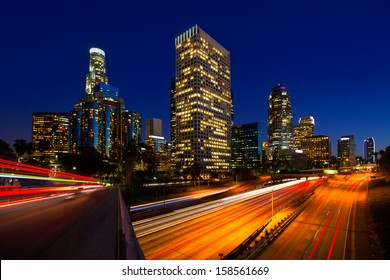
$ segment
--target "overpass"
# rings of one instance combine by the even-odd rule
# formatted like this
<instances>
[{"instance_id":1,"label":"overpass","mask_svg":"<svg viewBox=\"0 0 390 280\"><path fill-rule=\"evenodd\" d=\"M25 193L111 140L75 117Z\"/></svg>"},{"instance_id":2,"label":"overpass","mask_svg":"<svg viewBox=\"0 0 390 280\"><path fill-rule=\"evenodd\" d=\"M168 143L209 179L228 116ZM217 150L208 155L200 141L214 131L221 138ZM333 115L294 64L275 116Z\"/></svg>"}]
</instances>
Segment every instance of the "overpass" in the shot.
<instances>
[{"instance_id":1,"label":"overpass","mask_svg":"<svg viewBox=\"0 0 390 280\"><path fill-rule=\"evenodd\" d=\"M54 174L52 170L4 160L0 160L1 169L0 178L4 185L0 187L0 259L33 259L84 260L139 259L145 259L137 240L121 193L118 188L103 188L102 184L95 178L87 177L61 172ZM26 175L31 180L37 180L36 185L44 179L54 183L41 187L4 184L18 178L26 179Z\"/></svg>"}]
</instances>

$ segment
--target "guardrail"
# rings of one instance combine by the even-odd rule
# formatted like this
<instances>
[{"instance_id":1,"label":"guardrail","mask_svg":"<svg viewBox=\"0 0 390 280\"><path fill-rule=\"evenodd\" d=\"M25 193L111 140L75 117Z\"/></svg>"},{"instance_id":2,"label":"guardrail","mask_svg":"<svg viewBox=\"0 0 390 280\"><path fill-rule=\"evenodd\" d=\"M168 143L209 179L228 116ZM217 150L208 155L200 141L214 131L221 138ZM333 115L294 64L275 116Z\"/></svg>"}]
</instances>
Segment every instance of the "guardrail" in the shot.
<instances>
[{"instance_id":1,"label":"guardrail","mask_svg":"<svg viewBox=\"0 0 390 280\"><path fill-rule=\"evenodd\" d=\"M131 224L130 218L122 195L118 188L118 197L119 203L118 212L118 259L137 260L145 260L145 257L142 251L137 239L133 228Z\"/></svg>"},{"instance_id":2,"label":"guardrail","mask_svg":"<svg viewBox=\"0 0 390 280\"><path fill-rule=\"evenodd\" d=\"M303 204L293 213L288 215L275 225L270 231L266 230L265 235L261 237L260 241L255 241L255 245L252 247L247 249L243 254L240 255L235 259L240 260L253 260L263 252L278 236L280 234L299 216L311 199L313 194L311 194Z\"/></svg>"},{"instance_id":3,"label":"guardrail","mask_svg":"<svg viewBox=\"0 0 390 280\"><path fill-rule=\"evenodd\" d=\"M238 246L225 256L220 259L227 260L234 260L238 258L250 245L252 242L256 240L256 239L262 232L271 221L271 219L268 221L253 233L244 241Z\"/></svg>"}]
</instances>

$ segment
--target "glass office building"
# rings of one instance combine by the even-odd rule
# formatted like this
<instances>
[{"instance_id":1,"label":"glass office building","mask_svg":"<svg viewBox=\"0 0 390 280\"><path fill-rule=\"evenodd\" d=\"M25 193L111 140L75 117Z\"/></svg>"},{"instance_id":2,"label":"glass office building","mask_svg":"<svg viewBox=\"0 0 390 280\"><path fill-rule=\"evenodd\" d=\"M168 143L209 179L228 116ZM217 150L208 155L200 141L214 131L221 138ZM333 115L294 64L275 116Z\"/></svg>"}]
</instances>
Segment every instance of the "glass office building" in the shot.
<instances>
[{"instance_id":1,"label":"glass office building","mask_svg":"<svg viewBox=\"0 0 390 280\"><path fill-rule=\"evenodd\" d=\"M233 126L232 131L232 169L245 168L253 170L257 170L260 168L262 157L262 132L259 123L255 122L257 123L252 123Z\"/></svg>"},{"instance_id":2,"label":"glass office building","mask_svg":"<svg viewBox=\"0 0 390 280\"><path fill-rule=\"evenodd\" d=\"M231 156L232 102L230 74L230 52L221 45L197 25L175 38L176 60L175 85L171 87L171 134L173 158L177 167L182 171L185 166L190 166L195 163L201 167L201 173L205 175L214 172L225 172L230 170Z\"/></svg>"},{"instance_id":3,"label":"glass office building","mask_svg":"<svg viewBox=\"0 0 390 280\"><path fill-rule=\"evenodd\" d=\"M369 137L364 140L364 159L366 163L376 163L375 152L375 142L373 137Z\"/></svg>"}]
</instances>

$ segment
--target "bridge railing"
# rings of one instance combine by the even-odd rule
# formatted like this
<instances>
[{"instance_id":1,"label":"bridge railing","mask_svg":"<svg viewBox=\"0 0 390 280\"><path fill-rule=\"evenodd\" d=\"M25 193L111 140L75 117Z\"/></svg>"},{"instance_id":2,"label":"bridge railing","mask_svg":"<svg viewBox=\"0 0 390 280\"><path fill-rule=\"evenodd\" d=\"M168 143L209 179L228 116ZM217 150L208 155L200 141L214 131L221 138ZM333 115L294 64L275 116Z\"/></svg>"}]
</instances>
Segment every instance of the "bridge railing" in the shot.
<instances>
[{"instance_id":1,"label":"bridge railing","mask_svg":"<svg viewBox=\"0 0 390 280\"><path fill-rule=\"evenodd\" d=\"M118 259L137 260L145 260L145 257L142 251L135 234L123 197L119 189L118 188L119 211L118 215L119 219L118 224L118 229L119 233L118 240Z\"/></svg>"}]
</instances>

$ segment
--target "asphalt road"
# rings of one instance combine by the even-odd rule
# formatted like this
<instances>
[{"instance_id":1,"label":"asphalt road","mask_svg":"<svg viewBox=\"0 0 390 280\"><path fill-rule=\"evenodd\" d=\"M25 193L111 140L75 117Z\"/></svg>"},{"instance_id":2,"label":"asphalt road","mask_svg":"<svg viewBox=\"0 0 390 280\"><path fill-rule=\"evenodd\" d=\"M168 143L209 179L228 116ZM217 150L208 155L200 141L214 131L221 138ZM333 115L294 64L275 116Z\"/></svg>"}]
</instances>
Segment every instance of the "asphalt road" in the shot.
<instances>
[{"instance_id":1,"label":"asphalt road","mask_svg":"<svg viewBox=\"0 0 390 280\"><path fill-rule=\"evenodd\" d=\"M258 258L267 260L278 259L288 260L291 259L308 260L313 259L321 260L332 259L340 260L345 259L370 259L369 234L365 214L367 187L369 176L365 174L356 174L351 176L338 175L328 180L318 188L310 203L306 206L304 211L300 215Z\"/></svg>"},{"instance_id":2,"label":"asphalt road","mask_svg":"<svg viewBox=\"0 0 390 280\"><path fill-rule=\"evenodd\" d=\"M0 208L0 259L74 259L79 260L86 259L90 260L103 259L117 259L118 251L118 189L113 189L82 191L77 194L64 196Z\"/></svg>"},{"instance_id":3,"label":"asphalt road","mask_svg":"<svg viewBox=\"0 0 390 280\"><path fill-rule=\"evenodd\" d=\"M281 189L274 187L269 188L266 193L259 190L257 195L251 196L249 193L239 195L243 197L230 204L228 202L235 199L235 196L191 207L150 219L141 220L133 224L135 231L144 254L147 259L180 259L184 260L195 259L220 259L221 254L225 255L231 251L271 217L272 210L271 201L272 195L274 198L274 208L276 208L290 198L297 192L304 190L309 186L313 188L313 183L304 182L298 187L292 186ZM149 229L159 227L158 231L144 232ZM199 210L204 210L204 214L200 214ZM274 189L273 194L270 189ZM191 214L193 218L188 218ZM245 198L245 194L249 196Z\"/></svg>"}]
</instances>

